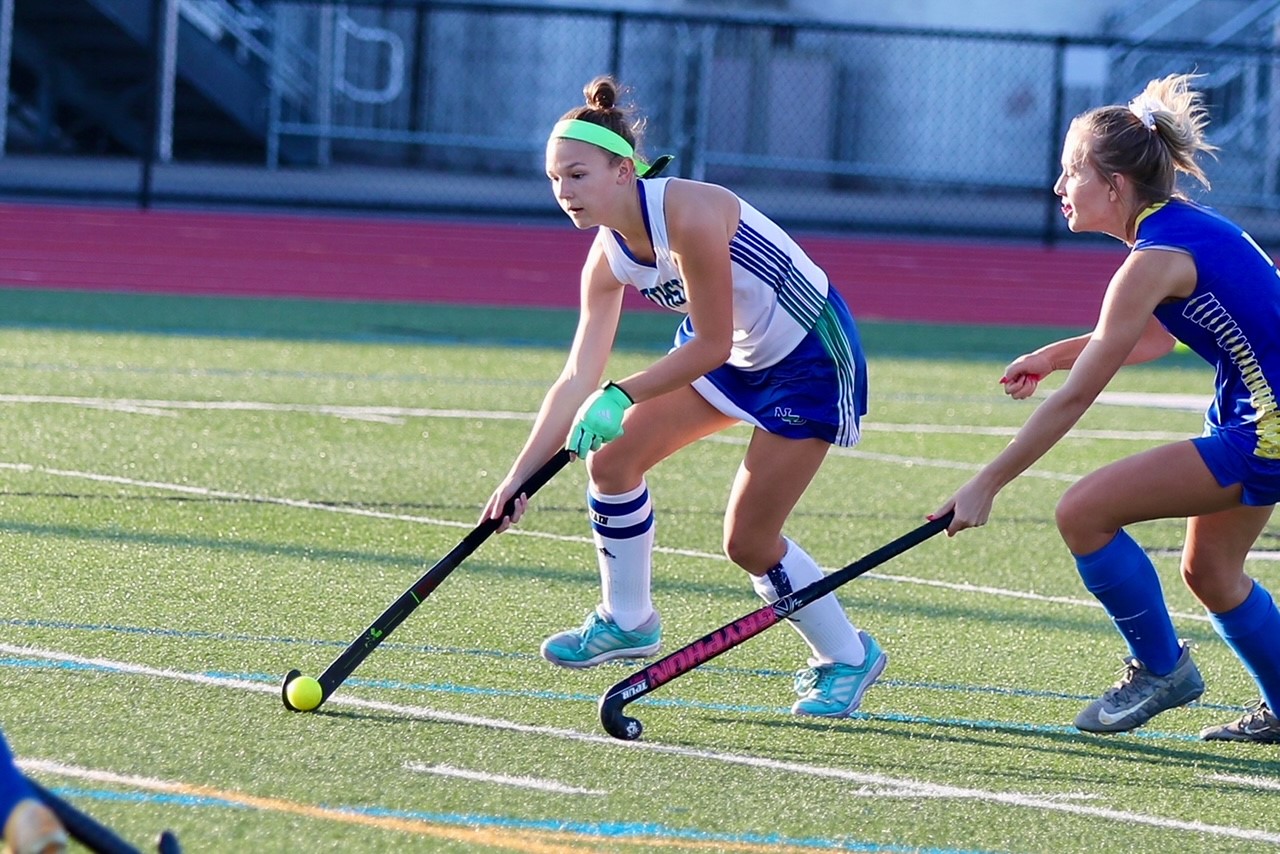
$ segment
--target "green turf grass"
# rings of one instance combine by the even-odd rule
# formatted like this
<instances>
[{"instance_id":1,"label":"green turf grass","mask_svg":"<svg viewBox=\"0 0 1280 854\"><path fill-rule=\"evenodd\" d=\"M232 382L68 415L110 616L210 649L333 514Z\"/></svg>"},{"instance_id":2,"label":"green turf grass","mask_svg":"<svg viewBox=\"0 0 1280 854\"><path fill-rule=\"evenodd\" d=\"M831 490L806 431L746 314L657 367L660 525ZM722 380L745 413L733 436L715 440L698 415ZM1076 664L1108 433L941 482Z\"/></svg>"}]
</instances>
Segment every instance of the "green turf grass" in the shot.
<instances>
[{"instance_id":1,"label":"green turf grass","mask_svg":"<svg viewBox=\"0 0 1280 854\"><path fill-rule=\"evenodd\" d=\"M314 676L467 531L525 437L542 392L560 368L573 317L560 313L47 294L8 302L0 340L0 522L6 597L0 610L0 721L21 759L47 761L33 775L141 846L171 826L189 851L916 851L1248 851L1280 840L1274 802L1280 759L1274 748L1199 743L1198 727L1236 716L1255 690L1176 577L1180 523L1136 525L1134 535L1155 553L1169 599L1210 686L1201 703L1162 715L1137 734L1099 738L1069 728L1074 712L1112 681L1123 645L1082 588L1051 522L1055 501L1073 477L1153 443L1152 433L1195 434L1197 412L1100 405L1081 424L1091 438L1069 438L1002 494L986 529L934 539L839 590L844 607L889 651L890 667L852 720L827 722L790 717L791 677L806 649L781 625L627 707L647 728L634 746L605 738L596 718L597 696L637 666L622 662L583 672L557 670L535 654L543 636L579 622L599 592L583 509L584 471L575 464L541 491L521 528L485 543L312 715L285 712L276 683L292 666ZM825 567L836 568L912 528L1009 438L975 431L1018 426L1034 404L1004 399L996 382L1004 362L1059 330L963 330L863 324L871 359L872 408L859 449L833 453L787 528ZM742 574L719 556L721 513L748 432L739 428L690 447L649 475L659 520L654 590L671 650L759 606ZM1209 372L1181 357L1121 372L1113 390L1205 394ZM632 371L664 347L671 318L642 316L610 371ZM1257 560L1249 571L1280 590L1274 561Z\"/></svg>"}]
</instances>

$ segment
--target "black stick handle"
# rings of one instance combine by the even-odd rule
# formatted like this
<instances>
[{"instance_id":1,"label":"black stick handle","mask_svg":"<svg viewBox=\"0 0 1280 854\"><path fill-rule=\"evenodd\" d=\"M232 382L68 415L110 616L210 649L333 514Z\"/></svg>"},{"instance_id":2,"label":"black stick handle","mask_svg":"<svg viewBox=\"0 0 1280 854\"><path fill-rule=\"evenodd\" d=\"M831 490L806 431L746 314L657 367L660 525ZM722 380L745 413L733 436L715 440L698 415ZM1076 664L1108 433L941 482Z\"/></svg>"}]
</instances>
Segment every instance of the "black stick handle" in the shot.
<instances>
[{"instance_id":1,"label":"black stick handle","mask_svg":"<svg viewBox=\"0 0 1280 854\"><path fill-rule=\"evenodd\" d=\"M368 655L442 583L444 579L500 527L502 519L487 518L482 521L396 600L317 677L322 690L321 704L341 685ZM571 461L572 455L568 450L562 449L522 483L504 507L503 517L510 515L514 509L515 497L521 495L531 497ZM287 684L300 672L291 670L283 682L282 697L286 708L293 709L287 697Z\"/></svg>"},{"instance_id":2,"label":"black stick handle","mask_svg":"<svg viewBox=\"0 0 1280 854\"><path fill-rule=\"evenodd\" d=\"M112 830L89 816L51 792L34 780L27 778L30 784L38 796L55 814L70 836L96 854L140 854L140 850L127 842Z\"/></svg>"}]
</instances>

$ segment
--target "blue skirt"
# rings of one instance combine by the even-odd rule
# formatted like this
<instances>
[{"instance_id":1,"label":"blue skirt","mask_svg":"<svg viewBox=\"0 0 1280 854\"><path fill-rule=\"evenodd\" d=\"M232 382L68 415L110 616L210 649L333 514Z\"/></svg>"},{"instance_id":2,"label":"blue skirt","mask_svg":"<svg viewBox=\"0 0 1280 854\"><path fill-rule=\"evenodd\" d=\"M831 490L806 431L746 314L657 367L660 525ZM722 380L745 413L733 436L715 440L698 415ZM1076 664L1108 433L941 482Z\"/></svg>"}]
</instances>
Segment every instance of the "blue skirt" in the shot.
<instances>
[{"instance_id":1,"label":"blue skirt","mask_svg":"<svg viewBox=\"0 0 1280 854\"><path fill-rule=\"evenodd\" d=\"M1251 506L1266 506L1280 503L1280 461L1258 457L1245 448L1256 444L1256 437L1246 431L1233 431L1209 426L1206 435L1191 440L1220 486L1228 487L1240 482L1242 486L1242 503Z\"/></svg>"},{"instance_id":2,"label":"blue skirt","mask_svg":"<svg viewBox=\"0 0 1280 854\"><path fill-rule=\"evenodd\" d=\"M860 440L859 420L867 412L867 387L866 364L853 317L841 296L832 287L817 322L802 341L775 366L750 371L724 364L695 381L692 387L720 412L774 434L793 439L818 438L841 447L853 447ZM694 336L688 319L677 330L675 343L678 348Z\"/></svg>"}]
</instances>

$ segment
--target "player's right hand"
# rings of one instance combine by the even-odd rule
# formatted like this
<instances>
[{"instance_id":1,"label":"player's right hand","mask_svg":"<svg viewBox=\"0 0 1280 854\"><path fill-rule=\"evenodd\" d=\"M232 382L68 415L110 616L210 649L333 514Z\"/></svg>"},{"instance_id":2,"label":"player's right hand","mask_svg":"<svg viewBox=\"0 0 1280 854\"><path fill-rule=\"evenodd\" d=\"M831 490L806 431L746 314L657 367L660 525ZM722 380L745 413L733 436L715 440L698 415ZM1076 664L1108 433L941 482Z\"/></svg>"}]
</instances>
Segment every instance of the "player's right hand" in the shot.
<instances>
[{"instance_id":1,"label":"player's right hand","mask_svg":"<svg viewBox=\"0 0 1280 854\"><path fill-rule=\"evenodd\" d=\"M512 492L516 486L509 478L493 493L486 504L481 516L481 521L493 519L501 519L501 523L494 533L502 533L520 520L526 511L528 504L528 497L523 494L515 496L511 512L508 516L504 512L505 505L512 497Z\"/></svg>"},{"instance_id":2,"label":"player's right hand","mask_svg":"<svg viewBox=\"0 0 1280 854\"><path fill-rule=\"evenodd\" d=\"M965 529L984 526L987 522L993 507L995 494L976 476L963 486L927 518L931 520L936 519L950 511L955 514L947 529L947 536L951 537Z\"/></svg>"}]
</instances>

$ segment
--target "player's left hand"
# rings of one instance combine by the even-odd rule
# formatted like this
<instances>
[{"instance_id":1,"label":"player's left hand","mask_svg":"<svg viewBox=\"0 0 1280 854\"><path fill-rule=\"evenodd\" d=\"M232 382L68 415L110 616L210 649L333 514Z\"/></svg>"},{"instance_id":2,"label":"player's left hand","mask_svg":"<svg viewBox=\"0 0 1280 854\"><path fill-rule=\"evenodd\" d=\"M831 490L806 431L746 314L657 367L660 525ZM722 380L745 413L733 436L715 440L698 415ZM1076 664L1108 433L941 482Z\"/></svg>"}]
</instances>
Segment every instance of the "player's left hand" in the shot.
<instances>
[{"instance_id":1,"label":"player's left hand","mask_svg":"<svg viewBox=\"0 0 1280 854\"><path fill-rule=\"evenodd\" d=\"M1031 396L1036 390L1040 381L1055 369L1045 354L1038 352L1021 355L1007 366L1000 380L1006 394L1017 400L1025 399Z\"/></svg>"},{"instance_id":2,"label":"player's left hand","mask_svg":"<svg viewBox=\"0 0 1280 854\"><path fill-rule=\"evenodd\" d=\"M590 395L579 409L575 417L575 425L570 432L565 447L579 457L584 457L588 452L598 450L603 444L616 439L623 434L622 419L624 412L634 403L629 395L619 386L611 382Z\"/></svg>"}]
</instances>

